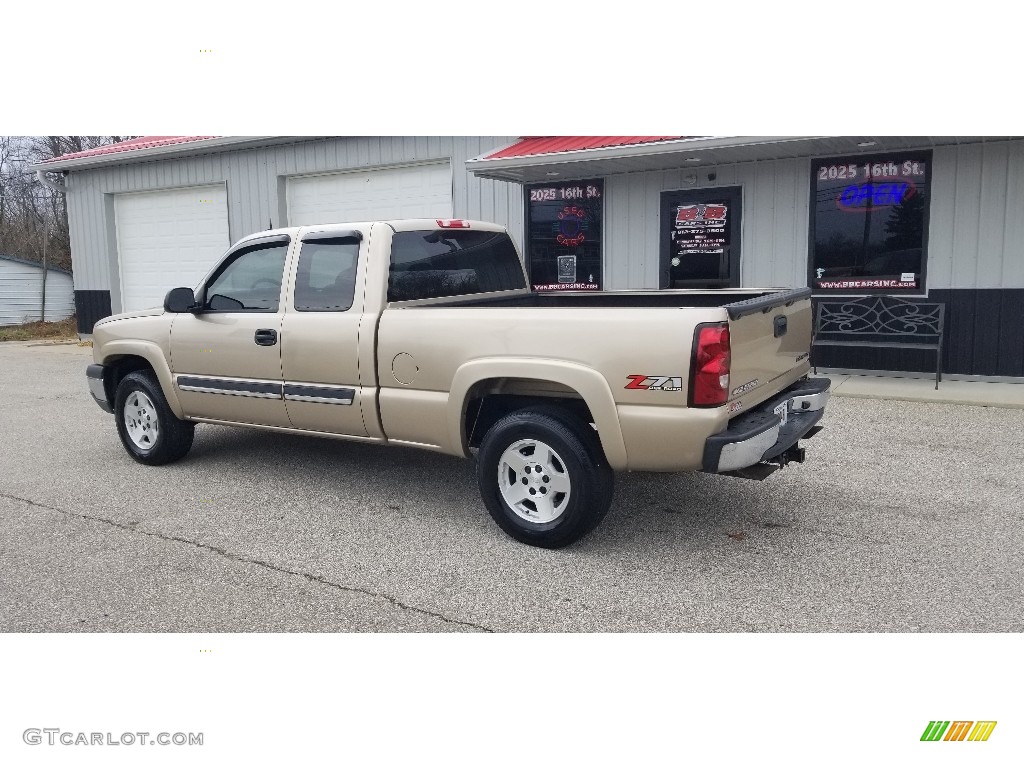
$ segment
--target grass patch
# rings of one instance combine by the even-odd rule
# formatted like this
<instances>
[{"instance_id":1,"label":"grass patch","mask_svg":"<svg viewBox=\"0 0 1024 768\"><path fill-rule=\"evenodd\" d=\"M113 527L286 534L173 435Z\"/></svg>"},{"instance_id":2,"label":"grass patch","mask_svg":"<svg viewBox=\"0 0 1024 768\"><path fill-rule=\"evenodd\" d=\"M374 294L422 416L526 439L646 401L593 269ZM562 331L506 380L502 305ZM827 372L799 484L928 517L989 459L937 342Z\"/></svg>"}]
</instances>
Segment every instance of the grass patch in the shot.
<instances>
[{"instance_id":1,"label":"grass patch","mask_svg":"<svg viewBox=\"0 0 1024 768\"><path fill-rule=\"evenodd\" d=\"M43 339L68 339L77 338L77 327L76 318L73 316L68 319L56 322L37 322L11 326L0 326L0 342L7 341L27 341Z\"/></svg>"}]
</instances>

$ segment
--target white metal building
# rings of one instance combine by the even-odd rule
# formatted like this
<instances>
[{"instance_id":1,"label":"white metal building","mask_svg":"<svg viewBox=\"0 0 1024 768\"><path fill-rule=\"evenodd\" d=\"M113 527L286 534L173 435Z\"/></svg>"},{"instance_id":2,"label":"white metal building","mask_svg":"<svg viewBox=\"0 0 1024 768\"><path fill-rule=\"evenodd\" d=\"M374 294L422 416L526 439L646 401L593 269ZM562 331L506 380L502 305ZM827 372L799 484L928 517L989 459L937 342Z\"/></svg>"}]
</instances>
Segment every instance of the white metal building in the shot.
<instances>
[{"instance_id":1,"label":"white metal building","mask_svg":"<svg viewBox=\"0 0 1024 768\"><path fill-rule=\"evenodd\" d=\"M523 250L535 289L615 290L697 286L782 287L812 286L817 296L893 294L945 304L947 322L943 369L948 374L1024 378L1024 148L1021 137L832 137L150 137L67 156L36 166L40 176L67 187L79 330L89 334L95 321L107 314L159 304L169 287L194 285L232 241L265 228L308 223L410 216L479 218L505 224ZM855 369L927 371L932 364L913 350L829 350L828 366ZM719 226L678 241L680 221L688 215Z\"/></svg>"},{"instance_id":2,"label":"white metal building","mask_svg":"<svg viewBox=\"0 0 1024 768\"><path fill-rule=\"evenodd\" d=\"M43 312L43 283L44 271L41 264L10 256L0 255L0 326L21 324L43 320L50 322L67 319L75 312L74 294L71 272L51 267L46 269L45 302L45 312Z\"/></svg>"},{"instance_id":3,"label":"white metal building","mask_svg":"<svg viewBox=\"0 0 1024 768\"><path fill-rule=\"evenodd\" d=\"M505 183L478 179L464 171L464 161L512 139L508 137L148 137L66 156L35 167L39 170L62 173L67 195L79 330L88 334L96 320L109 314L159 305L170 287L195 285L232 243L247 234L278 226L401 217L478 218L505 224L515 233L522 231L522 197L518 189Z\"/></svg>"}]
</instances>

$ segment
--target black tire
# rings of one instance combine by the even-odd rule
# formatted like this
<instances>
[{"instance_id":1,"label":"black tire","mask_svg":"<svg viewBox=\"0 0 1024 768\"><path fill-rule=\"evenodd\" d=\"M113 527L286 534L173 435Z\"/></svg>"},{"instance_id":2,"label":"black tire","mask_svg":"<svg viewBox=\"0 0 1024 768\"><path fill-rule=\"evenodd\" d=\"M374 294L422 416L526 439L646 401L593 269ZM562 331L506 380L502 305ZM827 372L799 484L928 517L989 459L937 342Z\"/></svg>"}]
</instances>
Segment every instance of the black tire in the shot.
<instances>
[{"instance_id":1,"label":"black tire","mask_svg":"<svg viewBox=\"0 0 1024 768\"><path fill-rule=\"evenodd\" d=\"M477 457L478 483L483 500L492 518L509 535L523 543L544 548L560 548L579 540L599 524L610 509L614 486L614 476L593 429L581 419L560 408L537 406L510 413L494 424L483 437ZM541 457L533 467L528 466L520 473L507 464L499 479L504 454L520 441L525 441L516 453L529 465L538 448L528 444L535 441L554 450L551 466L569 483L568 494L554 492L544 483L549 475L532 471L537 466L547 466ZM502 488L519 490L519 482L534 496L526 496L518 503L519 513L508 503ZM543 517L552 513L558 515L550 520L535 522L522 515ZM551 504L550 508L539 508L533 499Z\"/></svg>"},{"instance_id":2,"label":"black tire","mask_svg":"<svg viewBox=\"0 0 1024 768\"><path fill-rule=\"evenodd\" d=\"M126 375L116 389L114 413L118 434L126 450L133 459L146 465L162 465L181 459L190 451L194 437L194 423L178 419L170 410L156 376L150 371L139 370ZM153 406L152 412L147 406L143 419L152 432L151 426L156 425L156 436L149 445L139 446L131 437L126 421L125 406L135 393L142 393Z\"/></svg>"}]
</instances>

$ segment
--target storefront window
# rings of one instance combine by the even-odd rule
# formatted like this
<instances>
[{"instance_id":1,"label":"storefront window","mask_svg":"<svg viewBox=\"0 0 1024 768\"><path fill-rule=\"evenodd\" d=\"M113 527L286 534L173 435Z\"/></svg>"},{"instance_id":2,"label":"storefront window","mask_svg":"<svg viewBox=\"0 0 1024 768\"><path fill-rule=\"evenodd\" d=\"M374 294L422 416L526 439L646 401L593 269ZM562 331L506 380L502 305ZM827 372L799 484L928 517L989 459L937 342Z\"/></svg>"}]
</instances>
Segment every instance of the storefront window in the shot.
<instances>
[{"instance_id":1,"label":"storefront window","mask_svg":"<svg viewBox=\"0 0 1024 768\"><path fill-rule=\"evenodd\" d=\"M527 223L527 262L532 288L539 291L560 290L600 290L602 285L602 246L603 180L592 179L526 187Z\"/></svg>"},{"instance_id":2,"label":"storefront window","mask_svg":"<svg viewBox=\"0 0 1024 768\"><path fill-rule=\"evenodd\" d=\"M930 192L930 153L918 152L899 155L820 160L812 164L812 186L814 197L811 209L810 280L813 288L822 292L866 292L923 291Z\"/></svg>"}]
</instances>

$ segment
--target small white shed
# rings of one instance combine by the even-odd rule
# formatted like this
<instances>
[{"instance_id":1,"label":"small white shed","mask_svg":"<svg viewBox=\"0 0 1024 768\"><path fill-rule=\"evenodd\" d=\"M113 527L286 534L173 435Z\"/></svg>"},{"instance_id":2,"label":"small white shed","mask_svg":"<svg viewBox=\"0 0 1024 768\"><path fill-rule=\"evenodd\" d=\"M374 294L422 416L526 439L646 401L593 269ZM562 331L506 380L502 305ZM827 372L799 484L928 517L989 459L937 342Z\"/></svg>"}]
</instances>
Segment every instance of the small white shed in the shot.
<instances>
[{"instance_id":1,"label":"small white shed","mask_svg":"<svg viewBox=\"0 0 1024 768\"><path fill-rule=\"evenodd\" d=\"M21 324L44 319L49 322L66 319L74 314L75 308L72 275L67 271L51 267L47 268L45 316L40 315L43 284L43 270L41 264L10 256L0 255L0 326Z\"/></svg>"}]
</instances>

